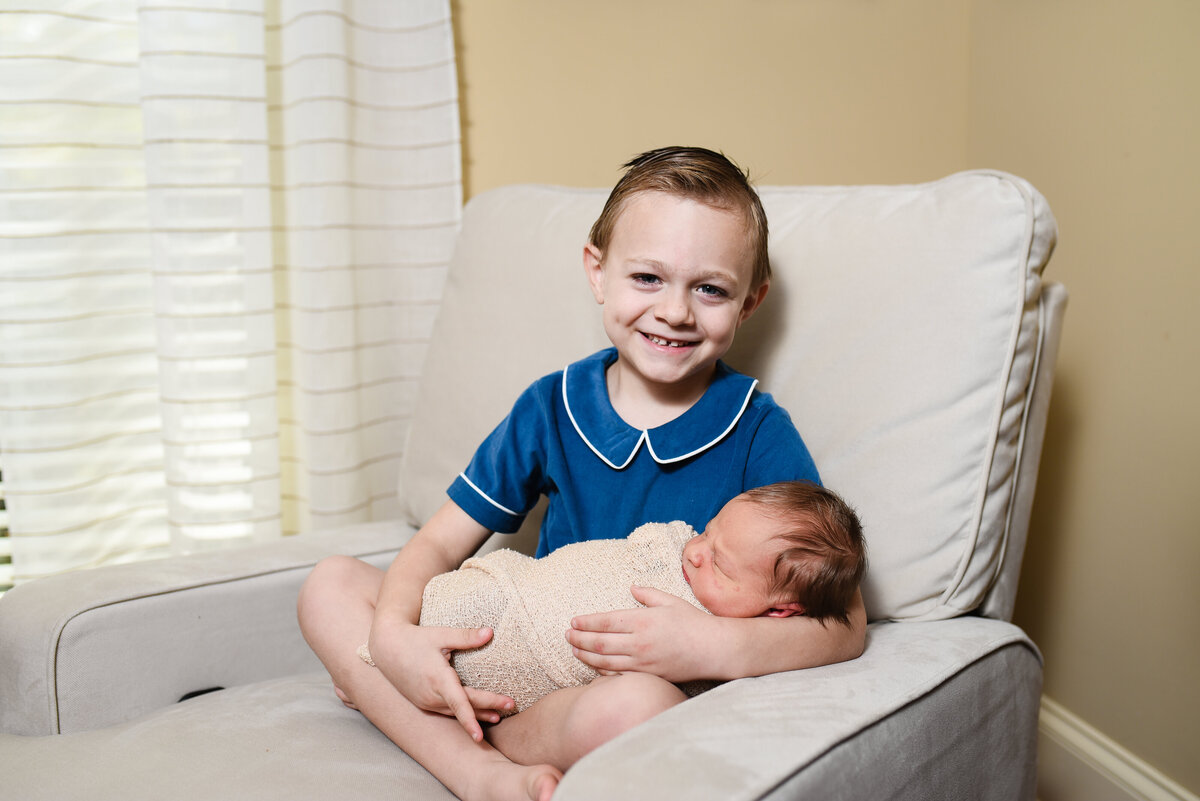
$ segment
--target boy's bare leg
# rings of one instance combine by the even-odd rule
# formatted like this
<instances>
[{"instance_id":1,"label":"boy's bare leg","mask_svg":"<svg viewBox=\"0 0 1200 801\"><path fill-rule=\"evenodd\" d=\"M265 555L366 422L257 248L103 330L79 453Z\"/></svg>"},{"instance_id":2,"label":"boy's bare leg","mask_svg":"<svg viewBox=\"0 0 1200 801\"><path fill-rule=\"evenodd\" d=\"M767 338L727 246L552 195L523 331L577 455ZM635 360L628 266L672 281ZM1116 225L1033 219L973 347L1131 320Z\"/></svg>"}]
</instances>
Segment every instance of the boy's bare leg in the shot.
<instances>
[{"instance_id":1,"label":"boy's bare leg","mask_svg":"<svg viewBox=\"0 0 1200 801\"><path fill-rule=\"evenodd\" d=\"M487 740L513 761L528 764L546 763L564 771L596 747L686 699L686 695L670 682L650 674L629 673L600 677L587 686L563 689L548 695L520 714L507 718L485 730Z\"/></svg>"},{"instance_id":2,"label":"boy's bare leg","mask_svg":"<svg viewBox=\"0 0 1200 801\"><path fill-rule=\"evenodd\" d=\"M549 764L518 765L488 744L474 742L454 718L420 710L407 701L378 670L364 663L355 652L367 640L383 572L358 560L335 557L320 563L303 587L297 607L304 636L328 670L339 693L397 745L428 770L459 797L470 801L516 799L548 801L562 774Z\"/></svg>"}]
</instances>

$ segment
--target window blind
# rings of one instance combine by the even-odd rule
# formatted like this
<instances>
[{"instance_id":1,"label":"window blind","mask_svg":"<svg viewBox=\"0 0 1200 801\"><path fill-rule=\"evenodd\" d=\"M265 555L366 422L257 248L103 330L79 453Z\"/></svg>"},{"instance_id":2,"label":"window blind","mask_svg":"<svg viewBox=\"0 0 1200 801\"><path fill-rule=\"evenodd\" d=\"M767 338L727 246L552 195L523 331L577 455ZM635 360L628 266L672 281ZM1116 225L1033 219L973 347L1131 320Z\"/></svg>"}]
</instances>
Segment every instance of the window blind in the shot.
<instances>
[{"instance_id":1,"label":"window blind","mask_svg":"<svg viewBox=\"0 0 1200 801\"><path fill-rule=\"evenodd\" d=\"M397 516L396 477L416 384L461 212L460 142L453 35L448 0L245 0L178 4L128 0L86 0L42 5L0 0L0 440L5 467L8 572L18 582L74 568L202 549Z\"/></svg>"}]
</instances>

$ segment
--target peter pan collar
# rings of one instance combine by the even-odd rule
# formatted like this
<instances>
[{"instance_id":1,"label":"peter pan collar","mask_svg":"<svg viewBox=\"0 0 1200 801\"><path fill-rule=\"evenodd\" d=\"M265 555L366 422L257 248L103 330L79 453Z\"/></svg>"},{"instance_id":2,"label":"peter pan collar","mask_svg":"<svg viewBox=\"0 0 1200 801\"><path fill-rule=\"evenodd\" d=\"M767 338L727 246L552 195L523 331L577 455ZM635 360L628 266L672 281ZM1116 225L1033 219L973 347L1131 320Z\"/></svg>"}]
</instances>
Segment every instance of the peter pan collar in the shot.
<instances>
[{"instance_id":1,"label":"peter pan collar","mask_svg":"<svg viewBox=\"0 0 1200 801\"><path fill-rule=\"evenodd\" d=\"M613 469L622 470L631 463L644 441L653 460L660 464L683 461L716 445L733 429L750 402L757 380L739 373L719 361L713 381L700 400L679 417L659 427L643 431L630 427L616 412L609 399L605 371L617 358L616 348L609 348L571 365L563 370L562 385L563 400L569 417L576 431L591 451Z\"/></svg>"}]
</instances>

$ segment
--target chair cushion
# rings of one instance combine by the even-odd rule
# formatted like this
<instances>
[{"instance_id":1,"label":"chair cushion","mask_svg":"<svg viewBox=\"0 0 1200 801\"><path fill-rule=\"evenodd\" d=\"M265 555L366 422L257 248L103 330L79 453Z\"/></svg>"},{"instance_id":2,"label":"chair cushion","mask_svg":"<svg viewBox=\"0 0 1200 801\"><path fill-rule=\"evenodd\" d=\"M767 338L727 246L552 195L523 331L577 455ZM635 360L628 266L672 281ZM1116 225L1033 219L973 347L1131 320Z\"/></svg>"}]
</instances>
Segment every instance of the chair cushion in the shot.
<instances>
[{"instance_id":1,"label":"chair cushion","mask_svg":"<svg viewBox=\"0 0 1200 801\"><path fill-rule=\"evenodd\" d=\"M417 799L454 801L454 796L422 767L395 746L359 713L343 707L333 694L328 675L321 671L236 687L187 700L122 724L81 733L31 737L0 734L0 763L8 799L120 799L124 801L216 801L223 798L285 801L329 799Z\"/></svg>"},{"instance_id":2,"label":"chair cushion","mask_svg":"<svg viewBox=\"0 0 1200 801\"><path fill-rule=\"evenodd\" d=\"M1055 223L1043 198L1023 180L1001 173L976 171L921 185L893 186L761 188L771 225L773 285L764 306L744 327L726 361L753 376L788 410L816 459L824 481L858 508L866 530L871 564L863 592L871 619L941 619L978 608L1003 562L1027 402L1038 354L1041 274L1055 243ZM518 185L487 192L469 202L429 354L399 480L412 523L426 520L445 499L445 488L528 383L608 344L582 271L582 248L608 191Z\"/></svg>"}]
</instances>

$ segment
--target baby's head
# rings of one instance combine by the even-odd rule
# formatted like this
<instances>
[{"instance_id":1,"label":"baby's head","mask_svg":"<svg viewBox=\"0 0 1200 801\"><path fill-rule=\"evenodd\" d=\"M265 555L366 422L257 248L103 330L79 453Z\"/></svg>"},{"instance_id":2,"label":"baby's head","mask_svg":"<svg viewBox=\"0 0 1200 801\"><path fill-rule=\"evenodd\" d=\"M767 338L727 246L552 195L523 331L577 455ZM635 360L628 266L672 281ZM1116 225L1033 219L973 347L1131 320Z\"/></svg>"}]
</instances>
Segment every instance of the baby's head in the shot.
<instances>
[{"instance_id":1,"label":"baby's head","mask_svg":"<svg viewBox=\"0 0 1200 801\"><path fill-rule=\"evenodd\" d=\"M749 182L747 174L724 155L704 148L672 146L652 150L635 157L624 165L625 173L612 190L600 215L591 228L589 242L602 253L606 251L612 239L618 220L632 198L644 192L658 192L702 203L713 208L737 214L745 223L748 251L752 259L752 290L768 282L771 276L768 247L768 223L760 198Z\"/></svg>"},{"instance_id":2,"label":"baby's head","mask_svg":"<svg viewBox=\"0 0 1200 801\"><path fill-rule=\"evenodd\" d=\"M783 482L747 491L727 503L701 534L685 544L682 569L698 600L714 615L736 617L805 615L824 622L830 619L848 624L848 608L866 569L865 543L856 513L832 491L808 482Z\"/></svg>"}]
</instances>

